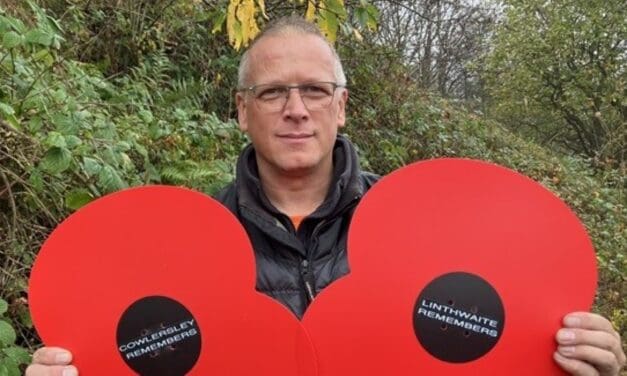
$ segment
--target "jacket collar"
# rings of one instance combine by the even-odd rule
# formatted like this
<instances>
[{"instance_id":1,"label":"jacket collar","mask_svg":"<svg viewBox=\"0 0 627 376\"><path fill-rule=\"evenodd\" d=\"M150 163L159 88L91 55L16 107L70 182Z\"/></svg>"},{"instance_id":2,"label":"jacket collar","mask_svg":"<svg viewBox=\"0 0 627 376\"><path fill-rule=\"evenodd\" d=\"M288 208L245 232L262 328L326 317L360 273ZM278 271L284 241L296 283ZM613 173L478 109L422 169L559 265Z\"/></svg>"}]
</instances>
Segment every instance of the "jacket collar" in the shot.
<instances>
[{"instance_id":1,"label":"jacket collar","mask_svg":"<svg viewBox=\"0 0 627 376\"><path fill-rule=\"evenodd\" d=\"M323 218L341 211L355 200L360 198L364 192L364 188L360 179L361 172L356 151L351 143L343 135L338 135L333 149L333 176L329 191L323 203L309 217ZM277 219L269 218L268 212L275 218L281 214L270 202L261 187L254 149L252 144L246 147L241 154L237 163L236 181L238 204L256 212L259 216L264 217L274 223Z\"/></svg>"}]
</instances>

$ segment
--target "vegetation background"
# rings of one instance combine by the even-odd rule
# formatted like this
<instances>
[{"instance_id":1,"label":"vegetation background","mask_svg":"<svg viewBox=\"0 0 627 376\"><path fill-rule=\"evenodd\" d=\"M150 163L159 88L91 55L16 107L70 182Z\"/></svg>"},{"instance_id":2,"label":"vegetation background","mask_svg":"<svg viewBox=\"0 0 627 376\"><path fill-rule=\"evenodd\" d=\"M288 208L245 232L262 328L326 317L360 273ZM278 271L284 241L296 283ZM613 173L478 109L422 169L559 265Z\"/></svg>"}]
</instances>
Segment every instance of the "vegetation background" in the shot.
<instances>
[{"instance_id":1,"label":"vegetation background","mask_svg":"<svg viewBox=\"0 0 627 376\"><path fill-rule=\"evenodd\" d=\"M584 222L597 250L600 278L595 310L610 318L625 339L627 323L625 285L626 204L625 195L627 120L626 58L627 11L622 0L505 0L501 1L441 0L134 0L0 0L0 375L18 375L39 343L28 314L27 280L30 266L43 240L66 216L97 197L130 186L154 183L184 185L212 194L233 177L235 157L248 140L236 128L233 98L239 57L243 48L267 21L294 12L316 22L340 51L349 79L350 94L348 134L358 146L365 168L382 174L419 159L448 156L479 158L505 165L536 179L568 203Z\"/></svg>"}]
</instances>

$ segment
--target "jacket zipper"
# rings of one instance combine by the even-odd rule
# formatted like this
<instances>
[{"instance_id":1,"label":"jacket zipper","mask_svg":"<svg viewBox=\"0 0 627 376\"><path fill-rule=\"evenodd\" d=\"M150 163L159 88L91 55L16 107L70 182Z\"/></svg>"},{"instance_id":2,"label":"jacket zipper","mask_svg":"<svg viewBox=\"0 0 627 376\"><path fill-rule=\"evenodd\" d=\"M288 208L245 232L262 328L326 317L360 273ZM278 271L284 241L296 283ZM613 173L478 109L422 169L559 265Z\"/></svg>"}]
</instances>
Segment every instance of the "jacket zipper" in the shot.
<instances>
[{"instance_id":1,"label":"jacket zipper","mask_svg":"<svg viewBox=\"0 0 627 376\"><path fill-rule=\"evenodd\" d=\"M305 287L307 295L308 301L310 303L314 300L315 296L314 290L312 286L313 278L310 271L310 263L307 258L302 260L301 265L301 273ZM317 236L322 227L328 223L332 223L347 210L351 208L355 202L359 200L360 196L356 196L332 221L327 221L323 220L313 229L312 236L313 240L317 243Z\"/></svg>"},{"instance_id":2,"label":"jacket zipper","mask_svg":"<svg viewBox=\"0 0 627 376\"><path fill-rule=\"evenodd\" d=\"M314 293L313 289L309 280L309 263L307 259L303 259L301 263L301 272L304 283L309 301L310 302L314 300Z\"/></svg>"},{"instance_id":3,"label":"jacket zipper","mask_svg":"<svg viewBox=\"0 0 627 376\"><path fill-rule=\"evenodd\" d=\"M308 258L304 259L303 260L301 265L302 267L303 280L304 280L308 296L309 302L313 301L315 297L314 289L311 287L315 285L315 279L313 275L310 271L310 263L309 258L310 256L308 251ZM314 241L313 247L315 248L317 245L317 234L319 231L327 221L322 220L314 229L312 233L313 243Z\"/></svg>"}]
</instances>

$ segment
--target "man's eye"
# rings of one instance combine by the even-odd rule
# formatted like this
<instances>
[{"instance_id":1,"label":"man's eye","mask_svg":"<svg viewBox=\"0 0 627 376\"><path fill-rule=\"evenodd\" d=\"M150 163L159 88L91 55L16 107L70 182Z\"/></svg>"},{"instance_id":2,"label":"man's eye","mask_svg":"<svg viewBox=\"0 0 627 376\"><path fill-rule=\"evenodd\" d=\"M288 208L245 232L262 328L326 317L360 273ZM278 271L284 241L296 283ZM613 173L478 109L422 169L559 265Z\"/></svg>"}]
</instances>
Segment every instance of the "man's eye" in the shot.
<instances>
[{"instance_id":1,"label":"man's eye","mask_svg":"<svg viewBox=\"0 0 627 376\"><path fill-rule=\"evenodd\" d=\"M301 86L301 92L303 95L316 96L325 96L330 95L330 91L329 88L324 85L316 84L313 84L309 85L305 85Z\"/></svg>"},{"instance_id":2,"label":"man's eye","mask_svg":"<svg viewBox=\"0 0 627 376\"><path fill-rule=\"evenodd\" d=\"M260 90L257 96L258 98L266 100L269 100L278 98L284 95L285 91L285 88L279 87L271 87L267 88L264 88Z\"/></svg>"}]
</instances>

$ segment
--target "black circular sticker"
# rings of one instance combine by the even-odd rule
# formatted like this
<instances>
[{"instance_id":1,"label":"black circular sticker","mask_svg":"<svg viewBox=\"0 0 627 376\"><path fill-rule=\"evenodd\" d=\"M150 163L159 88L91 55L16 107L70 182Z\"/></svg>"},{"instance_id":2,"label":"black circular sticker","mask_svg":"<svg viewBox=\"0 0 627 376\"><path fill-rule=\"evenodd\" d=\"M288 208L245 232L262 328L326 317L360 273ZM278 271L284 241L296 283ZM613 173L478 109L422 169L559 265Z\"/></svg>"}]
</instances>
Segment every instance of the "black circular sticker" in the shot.
<instances>
[{"instance_id":1,"label":"black circular sticker","mask_svg":"<svg viewBox=\"0 0 627 376\"><path fill-rule=\"evenodd\" d=\"M150 296L138 300L129 306L123 314L118 324L117 331L117 339L118 351L127 365L140 375L154 375L183 376L193 368L199 358L201 347L201 334L197 323L191 312L178 302L167 297L159 296Z\"/></svg>"},{"instance_id":2,"label":"black circular sticker","mask_svg":"<svg viewBox=\"0 0 627 376\"><path fill-rule=\"evenodd\" d=\"M495 289L483 279L476 275L463 272L453 272L438 277L431 281L420 293L413 310L413 323L416 337L425 350L433 356L443 361L454 363L461 363L476 360L490 351L498 342L503 330L505 317L503 305L499 296Z\"/></svg>"}]
</instances>

